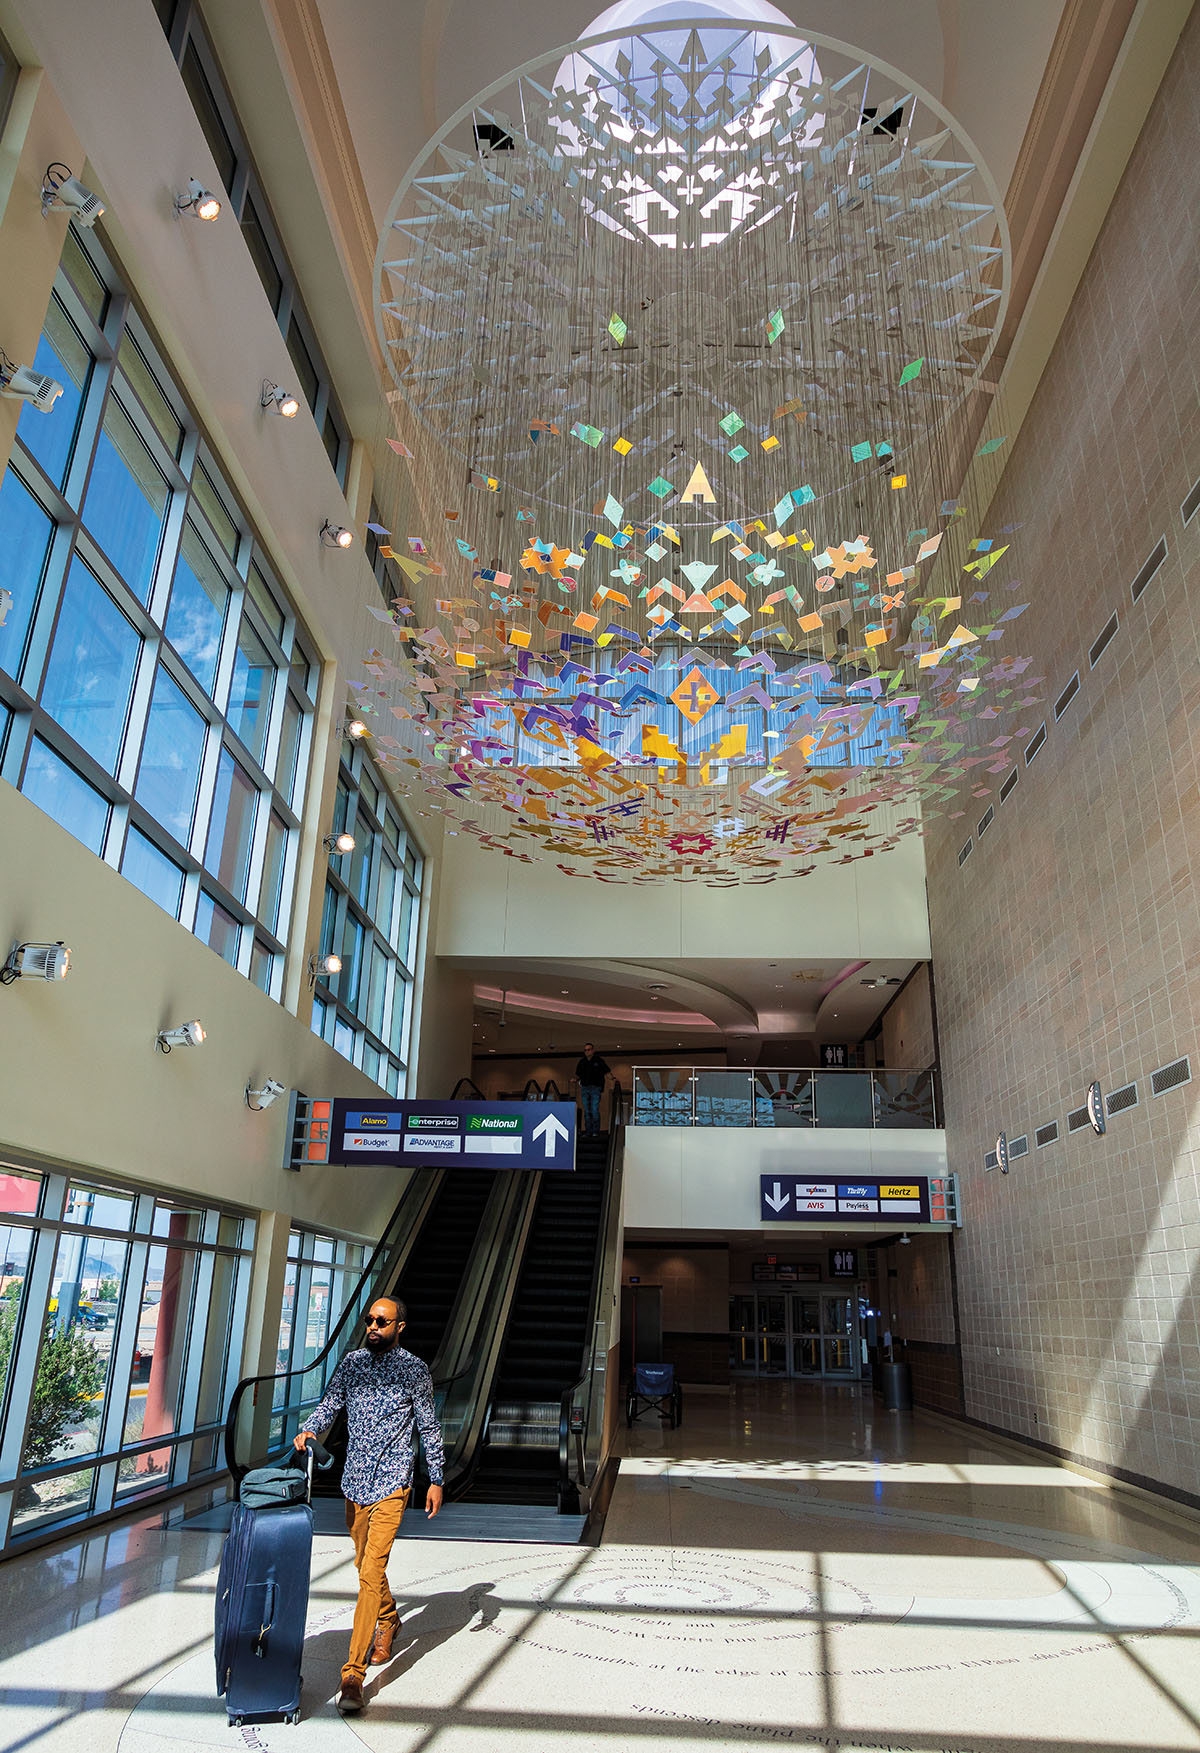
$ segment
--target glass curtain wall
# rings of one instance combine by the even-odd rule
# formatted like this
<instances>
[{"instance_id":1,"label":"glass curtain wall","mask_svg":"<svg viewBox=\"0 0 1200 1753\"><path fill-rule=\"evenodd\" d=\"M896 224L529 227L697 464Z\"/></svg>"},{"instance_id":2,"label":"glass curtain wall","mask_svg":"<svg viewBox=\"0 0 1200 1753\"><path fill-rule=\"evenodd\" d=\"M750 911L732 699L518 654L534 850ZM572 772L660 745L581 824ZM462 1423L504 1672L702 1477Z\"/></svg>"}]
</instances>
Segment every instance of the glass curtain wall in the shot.
<instances>
[{"instance_id":1,"label":"glass curtain wall","mask_svg":"<svg viewBox=\"0 0 1200 1753\"><path fill-rule=\"evenodd\" d=\"M197 423L97 240L69 229L35 367L65 384L64 394L49 414L23 408L9 468L0 481L0 577L14 599L0 630L0 774L269 995L279 997L317 678L305 639L237 500L200 435Z\"/></svg>"},{"instance_id":2,"label":"glass curtain wall","mask_svg":"<svg viewBox=\"0 0 1200 1753\"><path fill-rule=\"evenodd\" d=\"M290 1231L275 1369L279 1375L307 1367L325 1346L332 1328L356 1288L366 1262L367 1250L363 1243L344 1240L329 1234L294 1226ZM271 1443L282 1437L283 1417L272 1420ZM282 1404L286 1384L277 1383L277 1405Z\"/></svg>"},{"instance_id":3,"label":"glass curtain wall","mask_svg":"<svg viewBox=\"0 0 1200 1753\"><path fill-rule=\"evenodd\" d=\"M341 960L341 972L319 977L313 1004L312 1029L394 1095L405 1093L418 940L422 866L418 851L360 742L343 738L332 829L333 834L349 833L354 839L353 852L330 854L323 910L320 955L336 954Z\"/></svg>"},{"instance_id":4,"label":"glass curtain wall","mask_svg":"<svg viewBox=\"0 0 1200 1753\"><path fill-rule=\"evenodd\" d=\"M59 1173L0 1166L0 1551L50 1527L100 1514L146 1494L202 1477L223 1465L223 1410L238 1376L250 1275L255 1221L242 1213Z\"/></svg>"}]
</instances>

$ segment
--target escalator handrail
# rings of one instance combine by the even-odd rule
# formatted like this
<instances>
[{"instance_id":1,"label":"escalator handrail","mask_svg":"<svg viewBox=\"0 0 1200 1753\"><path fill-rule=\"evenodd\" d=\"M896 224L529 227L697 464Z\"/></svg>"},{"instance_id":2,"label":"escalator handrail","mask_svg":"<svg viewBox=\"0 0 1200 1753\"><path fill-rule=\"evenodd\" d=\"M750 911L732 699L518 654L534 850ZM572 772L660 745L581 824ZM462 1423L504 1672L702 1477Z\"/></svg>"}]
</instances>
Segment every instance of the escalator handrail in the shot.
<instances>
[{"instance_id":1,"label":"escalator handrail","mask_svg":"<svg viewBox=\"0 0 1200 1753\"><path fill-rule=\"evenodd\" d=\"M312 1373L325 1364L341 1342L344 1329L361 1321L365 1308L353 1315L361 1289L381 1272L385 1254L390 1254L396 1245L395 1231L402 1206L410 1201L419 1210L429 1192L429 1184L419 1170L406 1185L380 1237L321 1350L308 1364L281 1372L268 1372L243 1378L234 1389L226 1416L224 1436L224 1451L227 1466L236 1483L247 1470L237 1459L235 1449L237 1417L244 1394L264 1382L277 1382Z\"/></svg>"},{"instance_id":2,"label":"escalator handrail","mask_svg":"<svg viewBox=\"0 0 1200 1753\"><path fill-rule=\"evenodd\" d=\"M460 1099L460 1092L466 1090L468 1099L472 1098L481 1101L488 1100L473 1079L468 1076L459 1078L449 1098L452 1102Z\"/></svg>"},{"instance_id":3,"label":"escalator handrail","mask_svg":"<svg viewBox=\"0 0 1200 1753\"><path fill-rule=\"evenodd\" d=\"M566 1100L553 1077L546 1080L541 1097L546 1101L561 1101Z\"/></svg>"},{"instance_id":4,"label":"escalator handrail","mask_svg":"<svg viewBox=\"0 0 1200 1753\"><path fill-rule=\"evenodd\" d=\"M559 1437L559 1500L570 1485L569 1463L570 1449L570 1414L577 1397L590 1383L596 1367L596 1329L599 1319L599 1303L605 1288L601 1282L609 1234L614 1217L614 1195L619 1199L620 1179L616 1171L623 1142L624 1097L621 1085L614 1080L611 1101L609 1139L605 1175L605 1194L604 1207L596 1238L589 1305L591 1313L588 1367L580 1377L563 1392L560 1401ZM584 1444L588 1434L585 1407Z\"/></svg>"},{"instance_id":5,"label":"escalator handrail","mask_svg":"<svg viewBox=\"0 0 1200 1753\"><path fill-rule=\"evenodd\" d=\"M536 1102L544 1100L545 1096L542 1087L535 1078L531 1077L526 1080L522 1093L521 1100Z\"/></svg>"}]
</instances>

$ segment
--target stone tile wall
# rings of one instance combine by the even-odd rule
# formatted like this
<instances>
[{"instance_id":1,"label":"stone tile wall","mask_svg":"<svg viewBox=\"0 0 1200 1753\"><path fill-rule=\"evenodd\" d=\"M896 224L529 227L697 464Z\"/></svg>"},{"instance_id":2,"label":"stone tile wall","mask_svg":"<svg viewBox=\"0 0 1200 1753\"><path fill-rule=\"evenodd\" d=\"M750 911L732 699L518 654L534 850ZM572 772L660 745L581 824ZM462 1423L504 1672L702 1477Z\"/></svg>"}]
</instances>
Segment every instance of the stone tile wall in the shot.
<instances>
[{"instance_id":1,"label":"stone tile wall","mask_svg":"<svg viewBox=\"0 0 1200 1753\"><path fill-rule=\"evenodd\" d=\"M1021 524L1013 551L1031 603L1012 646L1032 653L1047 701L1045 746L1003 805L994 779L995 822L960 869L956 855L988 802L966 794L967 816L930 824L929 887L950 1161L961 1177L965 1221L957 1251L967 1415L1194 1499L1200 1436L1200 1191L1197 1184L1200 1094L1200 620L1192 595L1200 584L1200 516L1184 527L1179 506L1200 472L1200 293L1195 232L1200 180L1192 144L1200 135L1200 14L1193 14L1134 153L1010 461L988 525ZM1139 1105L1113 1117L1105 1137L1066 1128L1095 1077L1108 1091L1136 1079ZM984 1156L1001 1130L1030 1142L1007 1176L984 1172ZM1154 1099L1150 1072L1186 1053L1197 1081ZM1169 556L1136 604L1129 586L1161 535ZM1093 670L1087 652L1115 609L1121 626ZM1081 689L1057 725L1051 705L1077 668ZM1057 1120L1059 1140L1037 1149L1034 1128Z\"/></svg>"}]
</instances>

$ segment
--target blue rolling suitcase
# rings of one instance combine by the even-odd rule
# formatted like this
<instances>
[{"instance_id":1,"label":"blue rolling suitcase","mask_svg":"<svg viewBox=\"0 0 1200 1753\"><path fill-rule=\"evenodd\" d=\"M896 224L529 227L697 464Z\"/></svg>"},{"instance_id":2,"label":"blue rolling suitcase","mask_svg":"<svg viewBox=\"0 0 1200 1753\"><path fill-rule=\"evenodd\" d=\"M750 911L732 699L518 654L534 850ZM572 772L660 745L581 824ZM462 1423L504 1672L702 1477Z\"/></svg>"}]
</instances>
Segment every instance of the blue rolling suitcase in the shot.
<instances>
[{"instance_id":1,"label":"blue rolling suitcase","mask_svg":"<svg viewBox=\"0 0 1200 1753\"><path fill-rule=\"evenodd\" d=\"M229 1724L267 1720L299 1721L302 1657L308 1602L313 1522L310 1501L314 1454L310 1445L305 1475L294 1474L291 1487L285 1468L260 1469L241 1482L246 1497L262 1499L263 1483L280 1498L256 1508L241 1500L235 1505L230 1532L223 1548L218 1579L215 1618L216 1691L224 1696ZM289 1490L298 1501L286 1501Z\"/></svg>"}]
</instances>

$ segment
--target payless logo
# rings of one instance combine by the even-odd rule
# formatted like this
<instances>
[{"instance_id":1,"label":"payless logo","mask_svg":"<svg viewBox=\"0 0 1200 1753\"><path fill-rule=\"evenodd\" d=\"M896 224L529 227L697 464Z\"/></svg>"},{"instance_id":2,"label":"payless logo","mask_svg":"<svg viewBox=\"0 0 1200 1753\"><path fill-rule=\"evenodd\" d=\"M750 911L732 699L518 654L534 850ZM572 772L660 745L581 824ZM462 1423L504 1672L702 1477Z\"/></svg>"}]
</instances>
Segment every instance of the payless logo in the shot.
<instances>
[{"instance_id":1,"label":"payless logo","mask_svg":"<svg viewBox=\"0 0 1200 1753\"><path fill-rule=\"evenodd\" d=\"M406 1119L407 1129L412 1132L443 1134L457 1134L461 1128L458 1115L423 1115L409 1114Z\"/></svg>"},{"instance_id":2,"label":"payless logo","mask_svg":"<svg viewBox=\"0 0 1200 1753\"><path fill-rule=\"evenodd\" d=\"M468 1132L479 1132L493 1134L520 1134L522 1130L522 1121L520 1117L470 1115L468 1119Z\"/></svg>"}]
</instances>

